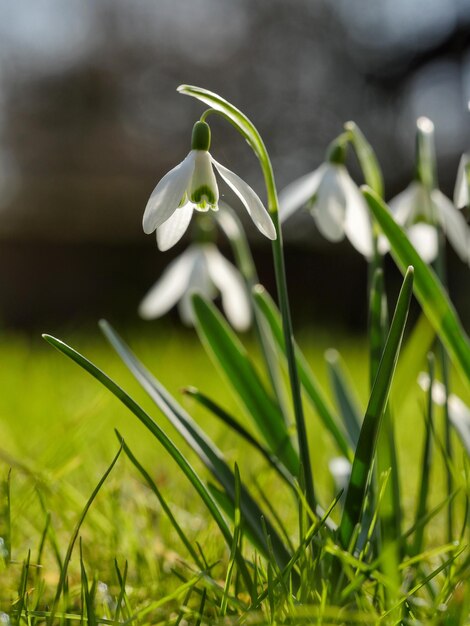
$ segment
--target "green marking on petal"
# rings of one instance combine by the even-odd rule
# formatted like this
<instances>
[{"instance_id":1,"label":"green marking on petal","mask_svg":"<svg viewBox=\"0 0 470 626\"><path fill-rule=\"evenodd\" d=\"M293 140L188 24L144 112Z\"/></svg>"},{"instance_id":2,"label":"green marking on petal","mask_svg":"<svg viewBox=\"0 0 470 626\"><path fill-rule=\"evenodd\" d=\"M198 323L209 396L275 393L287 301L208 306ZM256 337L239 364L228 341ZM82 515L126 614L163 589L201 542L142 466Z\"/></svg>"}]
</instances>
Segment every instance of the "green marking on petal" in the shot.
<instances>
[{"instance_id":1,"label":"green marking on petal","mask_svg":"<svg viewBox=\"0 0 470 626\"><path fill-rule=\"evenodd\" d=\"M208 185L203 185L192 191L190 200L197 205L198 210L207 210L211 207L216 205L217 201L212 189Z\"/></svg>"}]
</instances>

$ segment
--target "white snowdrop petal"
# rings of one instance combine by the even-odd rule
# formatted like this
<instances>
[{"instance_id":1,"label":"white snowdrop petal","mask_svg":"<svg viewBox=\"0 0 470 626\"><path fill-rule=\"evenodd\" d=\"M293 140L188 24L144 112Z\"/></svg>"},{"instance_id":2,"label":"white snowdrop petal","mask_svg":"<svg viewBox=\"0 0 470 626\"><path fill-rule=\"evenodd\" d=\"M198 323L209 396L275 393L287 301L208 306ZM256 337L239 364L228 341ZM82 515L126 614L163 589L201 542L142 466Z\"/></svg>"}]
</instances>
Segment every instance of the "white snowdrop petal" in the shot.
<instances>
[{"instance_id":1,"label":"white snowdrop petal","mask_svg":"<svg viewBox=\"0 0 470 626\"><path fill-rule=\"evenodd\" d=\"M280 221L283 222L289 218L295 211L303 207L312 197L316 193L319 184L324 174L325 164L323 164L318 169L299 178L288 185L279 193L279 204L280 208L279 213Z\"/></svg>"},{"instance_id":2,"label":"white snowdrop petal","mask_svg":"<svg viewBox=\"0 0 470 626\"><path fill-rule=\"evenodd\" d=\"M344 227L346 208L346 200L344 191L341 185L341 179L339 166L326 164L323 171L323 175L318 187L314 206L312 207L311 212L315 220L318 229L324 237L333 242L338 242L344 238Z\"/></svg>"},{"instance_id":3,"label":"white snowdrop petal","mask_svg":"<svg viewBox=\"0 0 470 626\"><path fill-rule=\"evenodd\" d=\"M180 298L188 287L195 258L195 249L191 246L180 256L176 259L166 268L161 277L150 290L144 298L139 306L139 315L145 319L151 319L160 317L173 307Z\"/></svg>"},{"instance_id":4,"label":"white snowdrop petal","mask_svg":"<svg viewBox=\"0 0 470 626\"><path fill-rule=\"evenodd\" d=\"M178 311L183 322L187 325L194 325L194 315L191 297L195 292L211 300L215 297L216 291L210 279L207 267L207 262L201 245L195 245L195 252L196 252L192 266L187 289L178 303Z\"/></svg>"},{"instance_id":5,"label":"white snowdrop petal","mask_svg":"<svg viewBox=\"0 0 470 626\"><path fill-rule=\"evenodd\" d=\"M466 179L466 168L470 160L470 156L467 154L463 154L460 160L458 168L456 182L454 190L454 203L457 208L460 209L469 204L470 204L470 200L468 194L468 185Z\"/></svg>"},{"instance_id":6,"label":"white snowdrop petal","mask_svg":"<svg viewBox=\"0 0 470 626\"><path fill-rule=\"evenodd\" d=\"M373 243L371 219L369 213L367 204L362 194L345 169L341 173L341 181L346 199L346 211L344 227L345 233L352 245L364 256L368 258L372 257L373 251Z\"/></svg>"},{"instance_id":7,"label":"white snowdrop petal","mask_svg":"<svg viewBox=\"0 0 470 626\"><path fill-rule=\"evenodd\" d=\"M432 193L432 201L436 207L436 212L445 234L455 251L464 262L468 262L470 258L470 233L469 228L463 216L449 199L440 191L436 189Z\"/></svg>"},{"instance_id":8,"label":"white snowdrop petal","mask_svg":"<svg viewBox=\"0 0 470 626\"><path fill-rule=\"evenodd\" d=\"M449 418L452 424L458 433L467 452L470 456L470 408L457 396L452 393L449 397L448 402Z\"/></svg>"},{"instance_id":9,"label":"white snowdrop petal","mask_svg":"<svg viewBox=\"0 0 470 626\"><path fill-rule=\"evenodd\" d=\"M186 231L190 223L193 212L193 207L192 203L188 202L184 206L177 209L162 225L157 228L157 241L158 247L161 251L165 251L171 248L179 241Z\"/></svg>"},{"instance_id":10,"label":"white snowdrop petal","mask_svg":"<svg viewBox=\"0 0 470 626\"><path fill-rule=\"evenodd\" d=\"M432 225L420 222L411 226L407 229L406 233L410 241L425 263L431 263L436 259L438 252L438 238L437 229Z\"/></svg>"},{"instance_id":11,"label":"white snowdrop petal","mask_svg":"<svg viewBox=\"0 0 470 626\"><path fill-rule=\"evenodd\" d=\"M178 207L188 187L193 172L195 159L192 150L183 161L164 176L159 182L152 193L148 201L144 212L143 221L143 229L146 234L150 234L170 217Z\"/></svg>"},{"instance_id":12,"label":"white snowdrop petal","mask_svg":"<svg viewBox=\"0 0 470 626\"><path fill-rule=\"evenodd\" d=\"M206 245L204 251L206 256L209 275L212 281L220 292L222 301L222 306L229 321L236 330L243 331L248 329L251 323L251 309L249 297L242 277L239 271L226 259L222 255L214 245Z\"/></svg>"},{"instance_id":13,"label":"white snowdrop petal","mask_svg":"<svg viewBox=\"0 0 470 626\"><path fill-rule=\"evenodd\" d=\"M403 226L411 219L418 205L420 204L421 184L414 180L407 188L389 201L388 205L396 222Z\"/></svg>"},{"instance_id":14,"label":"white snowdrop petal","mask_svg":"<svg viewBox=\"0 0 470 626\"><path fill-rule=\"evenodd\" d=\"M212 158L212 162L223 179L241 200L258 229L267 237L272 240L276 239L277 235L274 225L269 214L263 205L260 199L251 187L236 174L219 163Z\"/></svg>"}]
</instances>

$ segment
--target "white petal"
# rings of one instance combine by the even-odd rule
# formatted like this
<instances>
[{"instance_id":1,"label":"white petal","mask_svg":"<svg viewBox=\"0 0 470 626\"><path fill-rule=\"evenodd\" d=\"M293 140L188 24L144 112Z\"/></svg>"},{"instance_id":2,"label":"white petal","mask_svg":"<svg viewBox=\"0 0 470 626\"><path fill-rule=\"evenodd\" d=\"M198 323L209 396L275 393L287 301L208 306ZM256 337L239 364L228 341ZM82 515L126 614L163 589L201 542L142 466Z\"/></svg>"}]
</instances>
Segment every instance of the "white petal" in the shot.
<instances>
[{"instance_id":1,"label":"white petal","mask_svg":"<svg viewBox=\"0 0 470 626\"><path fill-rule=\"evenodd\" d=\"M316 192L324 173L325 163L318 168L318 169L299 178L288 185L279 193L279 202L280 208L279 215L282 223L289 218L291 214L305 205L312 197Z\"/></svg>"},{"instance_id":2,"label":"white petal","mask_svg":"<svg viewBox=\"0 0 470 626\"><path fill-rule=\"evenodd\" d=\"M362 194L345 169L341 174L341 181L346 199L346 213L344 227L346 235L353 246L362 254L367 258L371 258L373 253L373 244L371 220L366 202Z\"/></svg>"},{"instance_id":3,"label":"white petal","mask_svg":"<svg viewBox=\"0 0 470 626\"><path fill-rule=\"evenodd\" d=\"M241 200L258 229L267 237L272 240L276 239L277 235L274 225L269 214L263 205L260 199L251 187L237 175L217 162L212 156L212 162L223 179Z\"/></svg>"},{"instance_id":4,"label":"white petal","mask_svg":"<svg viewBox=\"0 0 470 626\"><path fill-rule=\"evenodd\" d=\"M417 207L421 204L420 200L420 196L422 193L422 185L416 181L413 181L407 188L389 201L388 204L395 220L399 224L403 226L413 219Z\"/></svg>"},{"instance_id":5,"label":"white petal","mask_svg":"<svg viewBox=\"0 0 470 626\"><path fill-rule=\"evenodd\" d=\"M341 173L340 166L330 164L326 164L323 170L323 175L318 187L314 206L312 208L311 212L322 235L329 240L335 242L342 240L344 237L344 227L346 208L346 198L341 183Z\"/></svg>"},{"instance_id":6,"label":"white petal","mask_svg":"<svg viewBox=\"0 0 470 626\"><path fill-rule=\"evenodd\" d=\"M169 249L179 241L186 231L191 219L193 211L193 204L189 202L177 209L169 219L164 222L161 226L157 228L157 241L158 247L161 251L165 251Z\"/></svg>"},{"instance_id":7,"label":"white petal","mask_svg":"<svg viewBox=\"0 0 470 626\"><path fill-rule=\"evenodd\" d=\"M448 400L449 418L451 422L460 436L463 444L466 449L468 454L470 455L470 408L458 397L451 393Z\"/></svg>"},{"instance_id":8,"label":"white petal","mask_svg":"<svg viewBox=\"0 0 470 626\"><path fill-rule=\"evenodd\" d=\"M210 153L204 150L193 150L194 158L194 168L188 191L189 199L196 205L200 204L202 210L207 210L211 207L216 209L219 197L218 185L213 170Z\"/></svg>"},{"instance_id":9,"label":"white petal","mask_svg":"<svg viewBox=\"0 0 470 626\"><path fill-rule=\"evenodd\" d=\"M420 222L420 223L415 224L406 230L406 233L410 241L425 263L430 263L436 259L438 252L438 238L437 229L432 225Z\"/></svg>"},{"instance_id":10,"label":"white petal","mask_svg":"<svg viewBox=\"0 0 470 626\"><path fill-rule=\"evenodd\" d=\"M212 281L221 293L222 305L228 319L232 325L236 330L243 331L248 329L251 323L251 307L249 297L244 282L240 273L218 250L213 244L205 246L204 251L206 256L208 272Z\"/></svg>"},{"instance_id":11,"label":"white petal","mask_svg":"<svg viewBox=\"0 0 470 626\"><path fill-rule=\"evenodd\" d=\"M436 212L446 236L456 252L464 262L468 262L470 257L470 233L469 228L463 216L453 204L443 193L436 189L432 193L432 201L437 209Z\"/></svg>"},{"instance_id":12,"label":"white petal","mask_svg":"<svg viewBox=\"0 0 470 626\"><path fill-rule=\"evenodd\" d=\"M143 229L146 234L149 234L166 221L174 212L178 207L188 187L194 168L194 155L192 150L183 161L164 176L157 185L151 195L147 203L143 218Z\"/></svg>"},{"instance_id":13,"label":"white petal","mask_svg":"<svg viewBox=\"0 0 470 626\"><path fill-rule=\"evenodd\" d=\"M463 154L460 160L457 175L454 193L454 203L457 208L462 208L470 203L468 187L466 170L470 161L470 156L467 154Z\"/></svg>"},{"instance_id":14,"label":"white petal","mask_svg":"<svg viewBox=\"0 0 470 626\"><path fill-rule=\"evenodd\" d=\"M190 247L180 256L175 259L166 269L159 280L150 290L144 298L139 307L139 315L145 319L151 319L159 317L167 312L181 297L188 287L195 259L195 251L194 247Z\"/></svg>"},{"instance_id":15,"label":"white petal","mask_svg":"<svg viewBox=\"0 0 470 626\"><path fill-rule=\"evenodd\" d=\"M345 489L347 488L351 472L352 466L348 459L344 457L333 457L329 462L329 469L332 475L337 489Z\"/></svg>"},{"instance_id":16,"label":"white petal","mask_svg":"<svg viewBox=\"0 0 470 626\"><path fill-rule=\"evenodd\" d=\"M191 297L193 293L198 293L209 299L213 299L216 295L216 291L210 279L207 266L207 261L203 252L203 246L196 244L194 247L196 251L195 259L192 268L188 288L181 299L178 304L178 308L181 319L186 325L194 325L194 316Z\"/></svg>"}]
</instances>

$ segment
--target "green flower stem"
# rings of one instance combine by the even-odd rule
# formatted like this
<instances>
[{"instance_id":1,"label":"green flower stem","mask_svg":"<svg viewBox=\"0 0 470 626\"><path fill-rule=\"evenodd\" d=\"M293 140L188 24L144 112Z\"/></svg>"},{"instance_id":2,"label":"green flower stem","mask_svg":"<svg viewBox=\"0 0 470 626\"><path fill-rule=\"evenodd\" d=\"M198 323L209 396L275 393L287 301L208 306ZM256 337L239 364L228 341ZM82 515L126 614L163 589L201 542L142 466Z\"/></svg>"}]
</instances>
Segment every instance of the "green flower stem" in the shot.
<instances>
[{"instance_id":1,"label":"green flower stem","mask_svg":"<svg viewBox=\"0 0 470 626\"><path fill-rule=\"evenodd\" d=\"M286 354L293 406L296 424L299 452L307 502L311 510L315 510L316 504L310 455L302 403L300 381L295 361L294 340L287 286L283 248L282 232L279 219L279 207L274 175L271 162L264 144L255 127L250 128L256 135L257 140L254 146L250 141L260 162L265 182L268 202L268 210L276 230L277 238L272 243L273 257L277 290L285 340ZM218 113L223 115L229 122L233 123L230 117L214 109L208 109L200 118L204 121L209 113Z\"/></svg>"},{"instance_id":2,"label":"green flower stem","mask_svg":"<svg viewBox=\"0 0 470 626\"><path fill-rule=\"evenodd\" d=\"M211 112L220 114L235 127L240 134L245 138L255 153L260 163L265 181L268 203L268 210L276 229L277 237L272 244L274 264L279 303L281 312L286 353L293 405L297 430L298 444L301 463L301 471L304 475L304 481L300 480L305 486L305 493L307 502L311 509L315 511L315 500L312 471L302 404L300 383L295 358L293 333L287 287L281 230L279 220L279 208L274 176L270 159L263 141L255 126L240 110L219 95L197 86L185 85L179 85L178 92L195 97L212 108L203 113L200 119L204 121Z\"/></svg>"}]
</instances>

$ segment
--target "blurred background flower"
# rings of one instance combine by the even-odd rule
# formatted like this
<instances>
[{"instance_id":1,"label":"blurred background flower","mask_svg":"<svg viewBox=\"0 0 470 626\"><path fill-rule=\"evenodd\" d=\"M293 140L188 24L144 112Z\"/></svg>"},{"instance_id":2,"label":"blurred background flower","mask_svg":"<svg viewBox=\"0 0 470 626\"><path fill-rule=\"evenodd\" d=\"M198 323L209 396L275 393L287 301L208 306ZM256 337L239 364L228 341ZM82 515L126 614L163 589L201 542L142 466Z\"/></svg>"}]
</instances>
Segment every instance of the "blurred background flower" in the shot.
<instances>
[{"instance_id":1,"label":"blurred background flower","mask_svg":"<svg viewBox=\"0 0 470 626\"><path fill-rule=\"evenodd\" d=\"M187 136L202 110L199 104L179 96L175 91L180 82L198 84L221 94L245 111L258 127L272 156L279 189L321 164L326 147L348 119L355 119L375 148L384 169L387 199L404 189L413 173L415 119L426 114L435 124L441 189L451 197L459 159L470 144L470 121L466 105L470 95L470 4L459 0L384 0L374 3L367 0L300 0L296 2L248 0L102 0L98 3L52 0L0 1L0 314L5 325L50 327L71 320L113 315L134 320L136 306L158 270L170 261L141 230L141 212L154 185L187 151ZM365 262L346 244L334 245L321 239L310 216L299 213L285 224L291 297L303 303L305 320L336 320L350 327L365 326L364 298L366 279ZM214 157L233 169L265 199L259 168L248 147L224 121L213 119ZM256 247L260 279L273 291L270 244L250 228ZM450 291L465 321L470 319L470 305L464 295L468 277L462 270L451 273ZM349 307L339 307L333 279L346 276L341 298L348 299ZM347 165L357 182L361 182L353 160ZM313 305L304 293L322 293ZM451 250L449 264L460 263Z\"/></svg>"}]
</instances>

